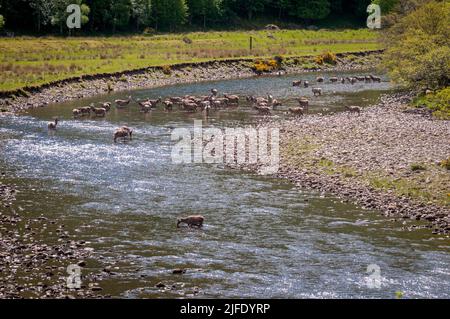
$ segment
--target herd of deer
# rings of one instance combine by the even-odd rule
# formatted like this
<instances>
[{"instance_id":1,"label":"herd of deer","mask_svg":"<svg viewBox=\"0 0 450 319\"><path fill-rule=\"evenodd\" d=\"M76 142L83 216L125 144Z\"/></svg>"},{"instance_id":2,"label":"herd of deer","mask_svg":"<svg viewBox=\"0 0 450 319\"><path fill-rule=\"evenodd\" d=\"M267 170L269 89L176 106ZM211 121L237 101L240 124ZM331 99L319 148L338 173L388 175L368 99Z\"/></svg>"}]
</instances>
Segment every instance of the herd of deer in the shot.
<instances>
[{"instance_id":1,"label":"herd of deer","mask_svg":"<svg viewBox=\"0 0 450 319\"><path fill-rule=\"evenodd\" d=\"M199 110L209 116L212 109L216 110L225 107L229 107L238 106L241 98L237 95L224 94L221 98L217 89L212 89L210 95L199 96L187 95L183 97L170 97L164 100L161 98L155 99L135 100L142 113L148 113L155 109L161 104L166 111L172 111L175 105L182 110L189 112L198 112ZM282 104L269 94L265 97L246 96L246 99L259 114L264 115L270 115L272 111ZM77 118L86 116L105 117L112 107L112 102L100 102L96 108L94 104L84 107L73 109L72 113L74 118ZM364 76L347 77L343 78L333 77L328 78L330 83L349 83L353 85L359 81L370 82L381 82L381 78L373 75L366 75ZM309 100L305 97L301 97L297 99L299 106L288 108L289 113L297 116L301 116L309 112ZM114 143L119 138L132 138L132 130L126 127L122 127L117 129L114 135ZM130 95L127 99L118 99L114 101L116 109L123 109L128 108L133 100ZM297 80L292 82L292 87L299 87L303 85L307 89L310 85L309 81L303 80ZM360 114L361 110L359 106L345 106L348 112ZM322 95L323 89L319 87L313 87L312 92L315 97ZM56 130L58 125L58 118L55 121L48 124L48 130ZM325 83L325 77L316 77L316 83Z\"/></svg>"},{"instance_id":2,"label":"herd of deer","mask_svg":"<svg viewBox=\"0 0 450 319\"><path fill-rule=\"evenodd\" d=\"M344 84L348 83L352 85L358 82L362 82L369 83L373 82L376 83L381 83L381 78L377 76L371 75L364 75L366 76L344 77L339 78L337 77L330 77L329 80L330 83L340 83ZM309 102L304 96L298 99L300 106L295 108L289 108L289 112L295 115L301 116L308 112L309 106ZM304 88L308 88L310 84L309 81L295 80L292 84L293 87L299 87L303 84ZM346 110L351 113L355 113L360 114L361 108L357 106L345 106ZM322 88L316 87L311 89L314 96L321 96L323 92ZM316 80L317 83L324 83L326 78L322 77L317 77Z\"/></svg>"}]
</instances>

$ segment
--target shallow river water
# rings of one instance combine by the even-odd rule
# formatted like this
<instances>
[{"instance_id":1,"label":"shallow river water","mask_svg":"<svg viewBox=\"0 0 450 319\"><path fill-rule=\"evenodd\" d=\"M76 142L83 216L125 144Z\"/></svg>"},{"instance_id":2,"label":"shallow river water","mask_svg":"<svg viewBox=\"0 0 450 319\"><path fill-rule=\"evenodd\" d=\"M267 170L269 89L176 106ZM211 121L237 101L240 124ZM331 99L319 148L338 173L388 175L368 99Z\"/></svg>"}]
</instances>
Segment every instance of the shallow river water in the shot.
<instances>
[{"instance_id":1,"label":"shallow river water","mask_svg":"<svg viewBox=\"0 0 450 319\"><path fill-rule=\"evenodd\" d=\"M71 109L100 101L109 101L132 94L133 98L179 96L187 94L207 94L213 86L224 92L243 95L253 94L261 96L270 93L287 105L295 105L294 98L300 95L311 96L310 89L291 88L291 81L298 77L288 76L181 85L102 96L36 109L17 117L0 117L0 171L6 173L4 181L17 184L20 190L15 205L31 216L42 215L60 220L76 240L86 240L96 251L86 267L92 271L109 263L116 274L101 282L103 293L117 297L183 297L195 295L201 297L331 298L394 297L397 291L402 291L405 297L418 298L450 297L450 252L448 239L432 235L429 230L406 231L403 221L392 221L375 211L369 211L341 202L331 196L297 188L288 182L241 172L214 165L174 165L171 161L171 129L178 127L192 128L194 119L203 119L202 115L158 110L148 114L139 113L136 104L125 110L113 109L105 119L71 119ZM387 81L380 84L333 85L324 83L324 96L312 100L311 112L340 111L345 104L365 106L375 102L381 93L391 89ZM252 123L260 119L250 107L242 106L236 109L214 112L205 125L223 127ZM207 220L203 230L176 229L176 217L190 214L203 214ZM128 125L135 130L135 139L128 143L112 143L112 132L121 125ZM381 287L375 288L368 285L366 271L369 264L379 265ZM54 116L62 120L56 133L48 134L46 125ZM160 290L154 286L159 282L176 285L176 289ZM180 276L171 274L174 268L187 268L187 274ZM310 73L299 77L312 80L318 74ZM272 116L285 116L283 107Z\"/></svg>"}]
</instances>

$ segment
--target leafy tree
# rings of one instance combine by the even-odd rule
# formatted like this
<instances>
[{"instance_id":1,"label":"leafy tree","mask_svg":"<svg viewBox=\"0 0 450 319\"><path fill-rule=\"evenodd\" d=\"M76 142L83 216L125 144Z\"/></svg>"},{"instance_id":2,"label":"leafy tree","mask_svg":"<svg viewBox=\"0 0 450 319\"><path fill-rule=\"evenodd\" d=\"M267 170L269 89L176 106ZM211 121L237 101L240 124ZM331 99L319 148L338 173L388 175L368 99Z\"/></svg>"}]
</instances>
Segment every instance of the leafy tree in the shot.
<instances>
[{"instance_id":1,"label":"leafy tree","mask_svg":"<svg viewBox=\"0 0 450 319\"><path fill-rule=\"evenodd\" d=\"M359 17L367 17L367 8L372 2L372 0L353 0L353 1L350 5L355 15Z\"/></svg>"},{"instance_id":2,"label":"leafy tree","mask_svg":"<svg viewBox=\"0 0 450 319\"><path fill-rule=\"evenodd\" d=\"M112 32L115 33L117 29L117 28L122 29L126 28L130 21L131 13L131 1L129 0L113 0L111 6L110 11L111 9L112 25Z\"/></svg>"},{"instance_id":3,"label":"leafy tree","mask_svg":"<svg viewBox=\"0 0 450 319\"><path fill-rule=\"evenodd\" d=\"M409 86L418 88L423 87L435 88L448 86L450 77L450 30L448 27L448 21L450 21L450 2L439 2L433 1L419 8L400 20L399 23L390 28L385 36L387 49L384 55L383 63L389 72L393 80L399 83Z\"/></svg>"},{"instance_id":4,"label":"leafy tree","mask_svg":"<svg viewBox=\"0 0 450 319\"><path fill-rule=\"evenodd\" d=\"M223 0L223 6L225 9L225 11L229 11L233 12L238 15L245 15L246 19L252 20L254 15L257 13L263 12L265 7L269 2L269 0Z\"/></svg>"},{"instance_id":5,"label":"leafy tree","mask_svg":"<svg viewBox=\"0 0 450 319\"><path fill-rule=\"evenodd\" d=\"M195 23L200 21L204 29L206 28L207 20L211 21L215 20L219 17L220 13L221 0L187 0L187 4L189 15L190 23Z\"/></svg>"},{"instance_id":6,"label":"leafy tree","mask_svg":"<svg viewBox=\"0 0 450 319\"><path fill-rule=\"evenodd\" d=\"M397 6L398 2L398 0L374 0L373 2L374 4L378 4L380 6L382 14L386 14L391 11Z\"/></svg>"},{"instance_id":7,"label":"leafy tree","mask_svg":"<svg viewBox=\"0 0 450 319\"><path fill-rule=\"evenodd\" d=\"M42 31L41 30L41 27L46 25L50 23L51 21L53 10L54 3L52 1L44 0L30 0L29 3L30 6L33 10L33 14L36 16L37 20L37 24L38 32Z\"/></svg>"},{"instance_id":8,"label":"leafy tree","mask_svg":"<svg viewBox=\"0 0 450 319\"><path fill-rule=\"evenodd\" d=\"M147 25L150 23L151 15L151 1L149 0L131 0L131 4L132 18L135 20L136 26L137 31L141 25Z\"/></svg>"},{"instance_id":9,"label":"leafy tree","mask_svg":"<svg viewBox=\"0 0 450 319\"><path fill-rule=\"evenodd\" d=\"M51 24L59 27L61 35L63 32L63 28L66 21L67 15L66 9L69 4L69 0L51 0L52 9Z\"/></svg>"},{"instance_id":10,"label":"leafy tree","mask_svg":"<svg viewBox=\"0 0 450 319\"><path fill-rule=\"evenodd\" d=\"M343 0L330 0L330 8L332 12L341 13L343 12Z\"/></svg>"},{"instance_id":11,"label":"leafy tree","mask_svg":"<svg viewBox=\"0 0 450 319\"><path fill-rule=\"evenodd\" d=\"M90 23L89 23L91 32L99 29L106 30L112 26L112 19L111 10L112 0L86 0L88 5L91 9L90 19Z\"/></svg>"},{"instance_id":12,"label":"leafy tree","mask_svg":"<svg viewBox=\"0 0 450 319\"><path fill-rule=\"evenodd\" d=\"M155 21L155 29L157 30L160 28L164 29L168 29L172 31L178 27L186 22L188 10L185 0L152 0L152 16Z\"/></svg>"},{"instance_id":13,"label":"leafy tree","mask_svg":"<svg viewBox=\"0 0 450 319\"><path fill-rule=\"evenodd\" d=\"M51 21L52 25L58 26L61 34L63 34L64 26L66 25L66 21L69 14L67 11L67 7L71 4L76 4L80 5L81 13L81 24L83 25L89 22L89 18L90 8L85 3L84 5L82 0L51 0L51 7L52 12Z\"/></svg>"},{"instance_id":14,"label":"leafy tree","mask_svg":"<svg viewBox=\"0 0 450 319\"><path fill-rule=\"evenodd\" d=\"M267 5L267 10L275 10L279 19L283 16L284 13L288 11L289 7L289 0L269 0L268 4Z\"/></svg>"},{"instance_id":15,"label":"leafy tree","mask_svg":"<svg viewBox=\"0 0 450 319\"><path fill-rule=\"evenodd\" d=\"M2 30L4 26L5 22L4 18L1 14L0 17L0 30Z\"/></svg>"},{"instance_id":16,"label":"leafy tree","mask_svg":"<svg viewBox=\"0 0 450 319\"><path fill-rule=\"evenodd\" d=\"M382 19L383 27L389 27L399 22L400 19L418 8L433 0L395 0L397 1L391 0L374 0L374 2L379 3L381 7L382 11Z\"/></svg>"},{"instance_id":17,"label":"leafy tree","mask_svg":"<svg viewBox=\"0 0 450 319\"><path fill-rule=\"evenodd\" d=\"M308 20L314 19L322 19L327 17L330 13L330 4L328 0L290 0L289 13L295 17Z\"/></svg>"}]
</instances>

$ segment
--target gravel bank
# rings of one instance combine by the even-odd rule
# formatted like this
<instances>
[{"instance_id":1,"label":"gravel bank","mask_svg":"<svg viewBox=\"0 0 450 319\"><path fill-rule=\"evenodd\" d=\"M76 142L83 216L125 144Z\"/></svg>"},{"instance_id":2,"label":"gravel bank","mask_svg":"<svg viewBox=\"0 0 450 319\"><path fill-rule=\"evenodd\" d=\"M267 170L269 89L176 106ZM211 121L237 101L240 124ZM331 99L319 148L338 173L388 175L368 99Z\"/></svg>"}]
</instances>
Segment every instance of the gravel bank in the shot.
<instances>
[{"instance_id":1,"label":"gravel bank","mask_svg":"<svg viewBox=\"0 0 450 319\"><path fill-rule=\"evenodd\" d=\"M379 104L364 109L360 115L346 113L307 116L288 120L268 120L259 125L280 127L280 139L281 167L277 176L288 179L300 186L334 194L346 201L354 201L363 208L380 210L384 215L392 217L428 221L427 226L435 234L444 234L448 237L450 230L450 171L440 165L441 161L450 157L450 121L433 120L428 114L413 114L405 109L411 97L407 94L383 95ZM250 170L255 167L245 167Z\"/></svg>"},{"instance_id":2,"label":"gravel bank","mask_svg":"<svg viewBox=\"0 0 450 319\"><path fill-rule=\"evenodd\" d=\"M84 241L75 241L66 229L65 225L55 220L49 219L43 216L35 217L29 217L23 208L13 209L17 191L15 185L6 185L1 180L5 173L0 173L0 299L37 298L103 298L98 294L101 289L97 282L101 280L102 274L97 275L92 273L85 274L84 267L89 266L88 259L91 255L93 250ZM68 277L67 268L69 264L79 265L83 270L82 283L80 289L68 289L66 283Z\"/></svg>"}]
</instances>

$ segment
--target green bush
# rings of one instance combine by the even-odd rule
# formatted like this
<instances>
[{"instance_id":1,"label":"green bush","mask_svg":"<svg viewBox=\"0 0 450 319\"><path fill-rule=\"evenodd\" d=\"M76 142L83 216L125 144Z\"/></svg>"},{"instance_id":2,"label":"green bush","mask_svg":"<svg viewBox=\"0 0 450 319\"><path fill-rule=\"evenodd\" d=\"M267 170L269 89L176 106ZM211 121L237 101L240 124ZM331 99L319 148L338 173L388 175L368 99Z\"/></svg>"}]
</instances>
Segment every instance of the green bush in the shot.
<instances>
[{"instance_id":1,"label":"green bush","mask_svg":"<svg viewBox=\"0 0 450 319\"><path fill-rule=\"evenodd\" d=\"M440 162L440 166L447 169L448 170L450 170L450 157Z\"/></svg>"},{"instance_id":2,"label":"green bush","mask_svg":"<svg viewBox=\"0 0 450 319\"><path fill-rule=\"evenodd\" d=\"M411 87L420 88L426 87L434 89L448 86L450 77L450 28L448 28L448 21L450 21L450 2L446 1L442 2L431 1L431 2L418 8L410 14L403 18L398 23L391 27L383 37L385 39L387 48L384 55L383 64L389 72L392 79L398 83Z\"/></svg>"},{"instance_id":3,"label":"green bush","mask_svg":"<svg viewBox=\"0 0 450 319\"><path fill-rule=\"evenodd\" d=\"M425 166L424 166L420 164L415 163L410 166L410 167L412 171L422 171L426 170Z\"/></svg>"},{"instance_id":4,"label":"green bush","mask_svg":"<svg viewBox=\"0 0 450 319\"><path fill-rule=\"evenodd\" d=\"M445 88L437 91L433 93L424 95L417 98L414 103L416 107L422 107L424 106L432 110L435 117L439 119L450 120L450 87Z\"/></svg>"},{"instance_id":5,"label":"green bush","mask_svg":"<svg viewBox=\"0 0 450 319\"><path fill-rule=\"evenodd\" d=\"M395 8L399 1L400 0L375 0L371 2L380 6L382 14L385 14L391 11Z\"/></svg>"},{"instance_id":6,"label":"green bush","mask_svg":"<svg viewBox=\"0 0 450 319\"><path fill-rule=\"evenodd\" d=\"M334 65L335 64L337 63L337 58L335 54L331 52L324 52L316 57L314 62L320 65L321 65L325 63Z\"/></svg>"},{"instance_id":7,"label":"green bush","mask_svg":"<svg viewBox=\"0 0 450 319\"><path fill-rule=\"evenodd\" d=\"M166 75L170 75L172 74L172 70L170 65L166 65L162 66L162 72Z\"/></svg>"}]
</instances>

